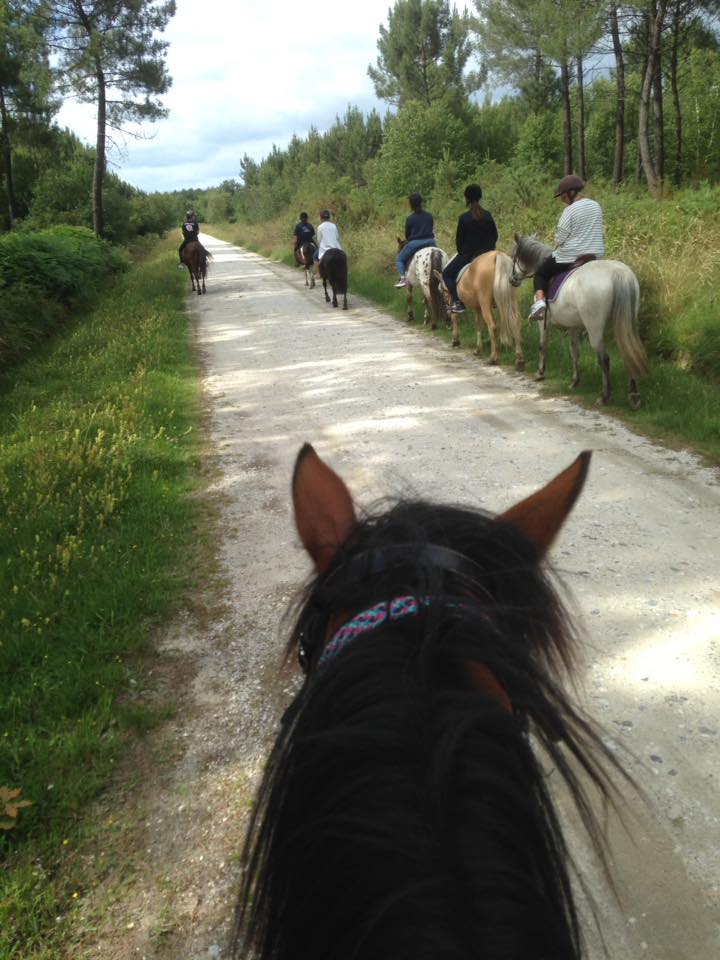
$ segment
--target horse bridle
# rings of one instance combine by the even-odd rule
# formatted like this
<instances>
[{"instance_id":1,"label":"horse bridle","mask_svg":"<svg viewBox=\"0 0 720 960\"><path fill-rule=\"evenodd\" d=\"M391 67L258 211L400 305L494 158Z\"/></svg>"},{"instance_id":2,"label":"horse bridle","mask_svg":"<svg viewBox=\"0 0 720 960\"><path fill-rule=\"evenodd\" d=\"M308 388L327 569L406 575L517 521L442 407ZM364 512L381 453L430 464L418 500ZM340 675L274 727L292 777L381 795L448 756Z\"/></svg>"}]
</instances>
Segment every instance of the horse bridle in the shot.
<instances>
[{"instance_id":1,"label":"horse bridle","mask_svg":"<svg viewBox=\"0 0 720 960\"><path fill-rule=\"evenodd\" d=\"M517 252L514 252L512 259L512 267L511 271L510 282L513 287L519 287L523 280L534 277L534 273L527 273L519 275L517 271Z\"/></svg>"}]
</instances>

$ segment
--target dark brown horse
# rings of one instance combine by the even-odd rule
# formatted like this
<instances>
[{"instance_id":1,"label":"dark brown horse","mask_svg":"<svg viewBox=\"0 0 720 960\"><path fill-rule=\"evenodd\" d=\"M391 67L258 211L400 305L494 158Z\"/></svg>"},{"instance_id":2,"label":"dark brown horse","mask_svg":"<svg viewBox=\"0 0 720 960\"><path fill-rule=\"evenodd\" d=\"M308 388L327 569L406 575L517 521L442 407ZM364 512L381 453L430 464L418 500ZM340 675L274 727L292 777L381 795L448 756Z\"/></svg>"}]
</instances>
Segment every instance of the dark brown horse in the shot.
<instances>
[{"instance_id":1,"label":"dark brown horse","mask_svg":"<svg viewBox=\"0 0 720 960\"><path fill-rule=\"evenodd\" d=\"M330 302L327 287L329 282L333 293L332 302L333 307L338 307L338 294L343 296L343 310L348 309L347 302L348 272L347 257L344 251L337 248L331 248L325 253L320 261L320 277L322 278L326 302Z\"/></svg>"},{"instance_id":2,"label":"dark brown horse","mask_svg":"<svg viewBox=\"0 0 720 960\"><path fill-rule=\"evenodd\" d=\"M203 246L199 241L191 241L184 248L182 252L182 261L187 267L191 277L192 290L197 292L199 296L202 293L206 293L205 280L207 276L207 269L208 261L212 256Z\"/></svg>"}]
</instances>

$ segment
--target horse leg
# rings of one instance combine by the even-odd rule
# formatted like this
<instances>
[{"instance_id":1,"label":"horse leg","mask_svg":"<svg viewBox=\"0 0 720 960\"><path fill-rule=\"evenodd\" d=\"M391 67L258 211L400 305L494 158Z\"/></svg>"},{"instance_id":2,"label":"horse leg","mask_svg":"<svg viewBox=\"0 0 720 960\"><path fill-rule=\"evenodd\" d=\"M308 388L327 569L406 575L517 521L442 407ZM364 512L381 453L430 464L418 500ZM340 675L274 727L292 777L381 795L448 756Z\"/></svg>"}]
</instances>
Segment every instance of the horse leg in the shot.
<instances>
[{"instance_id":1,"label":"horse leg","mask_svg":"<svg viewBox=\"0 0 720 960\"><path fill-rule=\"evenodd\" d=\"M331 283L332 293L333 294L332 299L332 306L337 309L338 306L338 302L337 298L336 287L334 283Z\"/></svg>"},{"instance_id":2,"label":"horse leg","mask_svg":"<svg viewBox=\"0 0 720 960\"><path fill-rule=\"evenodd\" d=\"M428 298L423 295L424 305L424 325L428 325L429 321L432 330L437 330L437 324L435 322L431 304Z\"/></svg>"},{"instance_id":3,"label":"horse leg","mask_svg":"<svg viewBox=\"0 0 720 960\"><path fill-rule=\"evenodd\" d=\"M492 303L481 303L481 313L487 327L490 341L490 353L489 364L497 366L498 360L495 323L492 311ZM482 339L481 335L482 327L478 320L478 315L476 311L476 322L478 334L479 348L477 352L480 356L482 353Z\"/></svg>"},{"instance_id":4,"label":"horse leg","mask_svg":"<svg viewBox=\"0 0 720 960\"><path fill-rule=\"evenodd\" d=\"M191 278L192 292L195 292L195 283L194 276L192 268L188 265L186 263L189 274Z\"/></svg>"},{"instance_id":5,"label":"horse leg","mask_svg":"<svg viewBox=\"0 0 720 960\"><path fill-rule=\"evenodd\" d=\"M642 399L638 389L636 381L633 377L629 379L628 395L628 399L631 409L638 410L642 405Z\"/></svg>"},{"instance_id":6,"label":"horse leg","mask_svg":"<svg viewBox=\"0 0 720 960\"><path fill-rule=\"evenodd\" d=\"M343 304L342 308L343 310L347 310L348 309L347 298L347 293L346 291L343 295Z\"/></svg>"},{"instance_id":7,"label":"horse leg","mask_svg":"<svg viewBox=\"0 0 720 960\"><path fill-rule=\"evenodd\" d=\"M539 346L538 369L535 378L536 381L542 381L545 379L546 357L546 353L548 333L548 329L547 310L542 320L540 320L540 339Z\"/></svg>"},{"instance_id":8,"label":"horse leg","mask_svg":"<svg viewBox=\"0 0 720 960\"><path fill-rule=\"evenodd\" d=\"M413 296L413 286L409 283L407 283L406 288L407 319L410 323L414 321Z\"/></svg>"},{"instance_id":9,"label":"horse leg","mask_svg":"<svg viewBox=\"0 0 720 960\"><path fill-rule=\"evenodd\" d=\"M580 349L580 343L579 332L573 328L569 333L569 345L573 371L573 378L570 385L573 390L579 385L580 379L579 357Z\"/></svg>"},{"instance_id":10,"label":"horse leg","mask_svg":"<svg viewBox=\"0 0 720 960\"><path fill-rule=\"evenodd\" d=\"M602 387L601 402L606 405L611 397L610 368L610 360L609 356L605 350L603 344L597 352L598 360L602 373Z\"/></svg>"},{"instance_id":11,"label":"horse leg","mask_svg":"<svg viewBox=\"0 0 720 960\"><path fill-rule=\"evenodd\" d=\"M323 286L325 298L325 300L328 304L330 301L330 296L328 295L327 286L327 280L324 276L323 279Z\"/></svg>"},{"instance_id":12,"label":"horse leg","mask_svg":"<svg viewBox=\"0 0 720 960\"><path fill-rule=\"evenodd\" d=\"M460 347L459 320L459 314L450 312L449 314L452 328L452 336L451 345L454 347Z\"/></svg>"},{"instance_id":13,"label":"horse leg","mask_svg":"<svg viewBox=\"0 0 720 960\"><path fill-rule=\"evenodd\" d=\"M525 363L519 307L517 299L517 294L514 290L511 294L511 325L515 346L515 355L516 359L515 366L517 371L525 371Z\"/></svg>"},{"instance_id":14,"label":"horse leg","mask_svg":"<svg viewBox=\"0 0 720 960\"><path fill-rule=\"evenodd\" d=\"M476 341L475 356L482 356L484 351L483 336L483 314L481 310L474 310L474 317L476 329Z\"/></svg>"}]
</instances>

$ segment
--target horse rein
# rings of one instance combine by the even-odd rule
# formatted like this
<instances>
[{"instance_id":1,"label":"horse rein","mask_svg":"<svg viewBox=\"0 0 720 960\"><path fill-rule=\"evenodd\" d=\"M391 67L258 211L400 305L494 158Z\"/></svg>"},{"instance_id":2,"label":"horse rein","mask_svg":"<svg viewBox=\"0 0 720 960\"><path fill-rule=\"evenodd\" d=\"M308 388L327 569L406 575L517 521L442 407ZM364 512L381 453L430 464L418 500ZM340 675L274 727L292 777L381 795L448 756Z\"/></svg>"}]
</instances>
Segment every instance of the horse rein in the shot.
<instances>
[{"instance_id":1,"label":"horse rein","mask_svg":"<svg viewBox=\"0 0 720 960\"><path fill-rule=\"evenodd\" d=\"M519 275L517 272L517 253L514 253L512 259L512 266L510 280L510 284L514 287L519 287L524 280L531 278L535 275L535 273Z\"/></svg>"}]
</instances>

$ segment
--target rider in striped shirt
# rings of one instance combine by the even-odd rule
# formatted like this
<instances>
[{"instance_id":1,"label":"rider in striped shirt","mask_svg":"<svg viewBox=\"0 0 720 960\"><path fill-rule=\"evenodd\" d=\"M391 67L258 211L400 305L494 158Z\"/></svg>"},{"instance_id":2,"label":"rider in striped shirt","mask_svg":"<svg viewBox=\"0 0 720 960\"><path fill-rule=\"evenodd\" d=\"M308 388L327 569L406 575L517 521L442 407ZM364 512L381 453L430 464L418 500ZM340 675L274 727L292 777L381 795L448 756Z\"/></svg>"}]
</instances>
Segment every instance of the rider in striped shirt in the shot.
<instances>
[{"instance_id":1,"label":"rider in striped shirt","mask_svg":"<svg viewBox=\"0 0 720 960\"><path fill-rule=\"evenodd\" d=\"M583 180L574 174L562 178L555 194L567 206L560 218L555 236L556 244L554 252L540 265L535 274L535 299L530 312L530 318L537 316L546 306L545 294L551 277L569 270L578 257L590 255L603 260L605 253L602 209L595 200L578 196L584 185Z\"/></svg>"}]
</instances>

